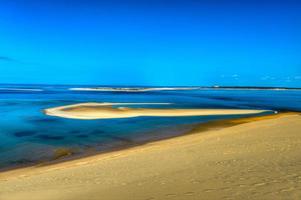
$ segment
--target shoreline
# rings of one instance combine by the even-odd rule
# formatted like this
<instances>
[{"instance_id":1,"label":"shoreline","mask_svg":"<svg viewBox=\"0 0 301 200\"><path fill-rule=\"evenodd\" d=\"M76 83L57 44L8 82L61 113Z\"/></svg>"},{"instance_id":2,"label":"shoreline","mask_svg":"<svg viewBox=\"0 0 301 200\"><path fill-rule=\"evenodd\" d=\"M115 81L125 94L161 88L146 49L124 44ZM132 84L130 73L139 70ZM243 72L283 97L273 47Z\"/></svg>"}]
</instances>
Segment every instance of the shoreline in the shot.
<instances>
[{"instance_id":1,"label":"shoreline","mask_svg":"<svg viewBox=\"0 0 301 200\"><path fill-rule=\"evenodd\" d=\"M113 147L102 151L95 151L82 153L78 154L73 154L70 149L71 155L67 155L61 156L59 158L51 160L41 161L35 163L16 166L4 168L0 169L0 181L1 179L1 175L4 174L16 171L22 171L28 169L33 169L37 168L50 167L54 165L59 165L65 163L72 162L76 162L89 157L100 156L113 153L115 152L124 151L149 145L159 142L167 140L171 140L174 138L184 137L193 134L200 134L205 133L212 130L219 130L230 127L242 124L251 122L277 118L284 116L287 116L299 114L298 112L285 111L287 112L280 112L276 114L272 114L251 116L239 117L240 118L221 119L215 120L203 123L198 123L194 125L191 130L181 134L177 135L172 135L161 138L162 137L154 137L145 141L137 143L125 144L117 147ZM183 126L193 126L192 124Z\"/></svg>"},{"instance_id":2,"label":"shoreline","mask_svg":"<svg viewBox=\"0 0 301 200\"><path fill-rule=\"evenodd\" d=\"M198 124L188 124L177 126L178 127L192 127L192 128L188 128L191 130L183 133L180 133L176 135L172 134L165 135L162 138L160 134L155 133L155 136L147 137L149 138L145 139L144 136L140 136L141 141L137 141L129 143L125 143L121 145L118 146L108 147L102 150L84 150L84 154L83 152L79 153L75 150L71 148L59 148L55 150L58 150L63 149L65 155L61 155L57 156L59 158L55 158L48 160L41 160L34 163L26 164L21 164L17 166L8 167L0 168L0 181L1 179L1 174L4 173L12 171L16 171L28 168L34 168L45 167L54 165L62 163L70 162L94 156L99 156L105 154L112 153L125 150L142 146L147 145L150 143L157 142L183 136L189 134L193 128L192 125L193 126L197 126L201 124L200 123L196 123ZM202 124L206 124L207 122L203 123ZM54 154L56 154L55 151Z\"/></svg>"},{"instance_id":3,"label":"shoreline","mask_svg":"<svg viewBox=\"0 0 301 200\"><path fill-rule=\"evenodd\" d=\"M246 197L255 199L261 197L268 199L280 199L301 196L301 169L297 158L300 153L301 136L298 132L301 126L301 118L300 113L290 112L273 115L259 116L210 122L205 127L201 125L187 134L125 149L44 166L23 168L0 173L0 194L1 200L37 199L41 200L60 199L97 199L101 197L105 199L167 199L171 198L178 199L202 199L203 194L208 199L220 199L230 197L239 199Z\"/></svg>"},{"instance_id":4,"label":"shoreline","mask_svg":"<svg viewBox=\"0 0 301 200\"><path fill-rule=\"evenodd\" d=\"M165 135L162 138L161 134L154 133L154 135L150 138L143 140L145 138L141 137L142 141L130 143L123 144L118 146L110 147L106 149L97 151L98 150L85 150L84 154L83 152L79 153L75 150L71 148L60 148L57 150L63 149L64 153L61 155L56 156L54 151L54 158L49 160L42 160L32 163L27 163L14 166L5 167L0 169L0 177L1 179L1 174L6 172L22 170L22 169L40 167L49 166L67 162L74 161L89 157L94 156L115 152L138 147L150 144L150 143L168 140L173 138L185 136L191 134L195 134L208 131L211 129L218 130L220 129L237 125L255 120L261 120L278 117L289 114L294 114L295 112L288 111L275 114L276 113L268 114L255 114L247 116L230 118L228 119L219 119L202 123L188 124L175 127L189 127L190 130L176 135L172 134ZM110 104L108 103L104 103L105 105ZM127 105L129 103L124 103ZM146 102L142 104L147 104Z\"/></svg>"}]
</instances>

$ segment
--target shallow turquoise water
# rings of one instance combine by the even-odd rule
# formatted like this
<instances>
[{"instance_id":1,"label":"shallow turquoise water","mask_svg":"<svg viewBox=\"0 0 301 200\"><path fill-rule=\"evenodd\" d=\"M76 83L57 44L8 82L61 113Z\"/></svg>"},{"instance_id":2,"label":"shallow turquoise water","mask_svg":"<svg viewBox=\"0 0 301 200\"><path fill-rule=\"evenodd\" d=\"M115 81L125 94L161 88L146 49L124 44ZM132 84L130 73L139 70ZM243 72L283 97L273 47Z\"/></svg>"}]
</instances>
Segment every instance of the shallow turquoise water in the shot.
<instances>
[{"instance_id":1,"label":"shallow turquoise water","mask_svg":"<svg viewBox=\"0 0 301 200\"><path fill-rule=\"evenodd\" d=\"M274 91L270 90L219 90L213 89L191 90L184 91L180 90L166 91L128 92L70 91L69 88L78 86L25 85L24 85L0 85L0 168L31 164L52 159L56 148L73 148L78 155L92 149L96 152L129 145L138 144L151 140L180 135L190 130L196 124L218 119L240 117L236 116L182 117L141 117L122 119L88 120L79 120L54 117L44 115L43 109L52 107L84 102L148 102L173 103L169 105L135 105L136 107L191 108L245 108L301 111L301 91L293 90Z\"/></svg>"}]
</instances>

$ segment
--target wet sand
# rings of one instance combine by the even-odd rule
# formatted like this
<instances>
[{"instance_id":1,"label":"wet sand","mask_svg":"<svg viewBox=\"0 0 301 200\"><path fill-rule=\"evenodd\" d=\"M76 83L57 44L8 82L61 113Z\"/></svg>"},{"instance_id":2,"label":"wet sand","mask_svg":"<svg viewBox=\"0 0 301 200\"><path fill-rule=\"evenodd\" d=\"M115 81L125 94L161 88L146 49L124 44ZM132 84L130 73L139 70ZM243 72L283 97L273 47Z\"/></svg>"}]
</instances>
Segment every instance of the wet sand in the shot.
<instances>
[{"instance_id":1,"label":"wet sand","mask_svg":"<svg viewBox=\"0 0 301 200\"><path fill-rule=\"evenodd\" d=\"M233 115L254 114L258 114L268 112L268 110L257 110L235 109L165 109L141 108L119 107L112 107L112 105L118 106L131 104L135 105L135 103L82 103L78 104L57 107L53 108L45 109L45 113L48 115L62 117L66 118L81 119L96 119L119 118L126 118L144 116L173 116L198 116L221 115Z\"/></svg>"},{"instance_id":2,"label":"wet sand","mask_svg":"<svg viewBox=\"0 0 301 200\"><path fill-rule=\"evenodd\" d=\"M229 126L217 130L212 127L205 130L201 126L193 131L195 133L156 142L132 148L47 166L27 168L0 173L0 200L17 200L21 199L44 200L102 199L111 200L121 200L192 199L301 199L301 115L293 113L260 117L232 120L228 124Z\"/></svg>"}]
</instances>

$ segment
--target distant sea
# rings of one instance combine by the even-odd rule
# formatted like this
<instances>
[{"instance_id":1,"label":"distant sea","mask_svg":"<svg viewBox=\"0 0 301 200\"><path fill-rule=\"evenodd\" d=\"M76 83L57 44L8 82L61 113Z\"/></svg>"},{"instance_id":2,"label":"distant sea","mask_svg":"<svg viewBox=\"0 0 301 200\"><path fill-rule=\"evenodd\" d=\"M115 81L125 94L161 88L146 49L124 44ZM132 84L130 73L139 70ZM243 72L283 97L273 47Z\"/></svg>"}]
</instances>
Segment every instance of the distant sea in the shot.
<instances>
[{"instance_id":1,"label":"distant sea","mask_svg":"<svg viewBox=\"0 0 301 200\"><path fill-rule=\"evenodd\" d=\"M118 89L106 86L54 85L15 85L1 84L0 89L0 169L37 164L47 162L69 154L76 156L84 155L90 152L94 153L141 144L154 139L162 139L187 133L196 125L214 120L229 118L236 118L241 116L228 116L182 117L141 117L121 119L81 120L60 118L44 115L43 109L59 106L85 102L109 102L152 103L172 103L167 105L129 105L133 107L178 108L230 108L253 109L265 109L281 111L301 111L301 90L280 89L274 89L216 88L175 88L171 87L163 88L135 87L135 88L119 86Z\"/></svg>"}]
</instances>

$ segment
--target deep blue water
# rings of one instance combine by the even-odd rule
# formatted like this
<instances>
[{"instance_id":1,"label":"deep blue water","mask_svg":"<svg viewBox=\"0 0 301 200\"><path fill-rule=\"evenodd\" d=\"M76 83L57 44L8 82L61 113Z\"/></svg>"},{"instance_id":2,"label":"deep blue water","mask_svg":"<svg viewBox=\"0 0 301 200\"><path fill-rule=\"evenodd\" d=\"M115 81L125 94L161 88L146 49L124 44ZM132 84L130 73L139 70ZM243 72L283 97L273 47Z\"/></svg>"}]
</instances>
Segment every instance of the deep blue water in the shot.
<instances>
[{"instance_id":1,"label":"deep blue water","mask_svg":"<svg viewBox=\"0 0 301 200\"><path fill-rule=\"evenodd\" d=\"M173 103L169 105L143 105L143 107L182 108L246 108L301 111L301 91L295 90L233 90L211 89L162 91L130 92L70 91L69 89L77 86L26 85L0 85L0 168L16 166L23 164L34 164L39 162L53 160L56 149L63 148L72 148L77 155L89 151L103 151L113 148L142 143L156 138L160 139L182 134L190 130L196 124L212 120L240 116L226 116L220 117L216 116L204 117L141 117L122 119L82 120L69 119L47 116L43 113L43 109L82 102L124 102Z\"/></svg>"}]
</instances>

